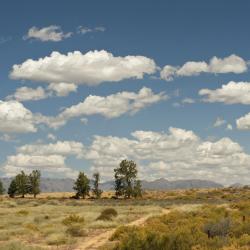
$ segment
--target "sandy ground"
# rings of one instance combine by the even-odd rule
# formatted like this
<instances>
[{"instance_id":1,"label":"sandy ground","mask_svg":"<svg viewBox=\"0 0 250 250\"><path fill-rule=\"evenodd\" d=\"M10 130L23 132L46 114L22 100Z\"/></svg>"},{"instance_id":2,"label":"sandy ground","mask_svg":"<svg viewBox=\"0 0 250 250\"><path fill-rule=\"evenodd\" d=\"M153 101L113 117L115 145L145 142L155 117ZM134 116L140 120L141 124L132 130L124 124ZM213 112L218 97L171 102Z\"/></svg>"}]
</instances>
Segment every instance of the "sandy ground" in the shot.
<instances>
[{"instance_id":1,"label":"sandy ground","mask_svg":"<svg viewBox=\"0 0 250 250\"><path fill-rule=\"evenodd\" d=\"M107 231L94 236L90 236L86 237L82 243L76 248L73 250L96 250L108 243L109 239L115 231L117 229L111 229ZM138 226L143 225L148 218L152 216L150 215L148 215L146 216L134 221L127 224L125 225L130 226ZM162 212L162 214L166 214L170 212L170 210L168 209L163 209Z\"/></svg>"}]
</instances>

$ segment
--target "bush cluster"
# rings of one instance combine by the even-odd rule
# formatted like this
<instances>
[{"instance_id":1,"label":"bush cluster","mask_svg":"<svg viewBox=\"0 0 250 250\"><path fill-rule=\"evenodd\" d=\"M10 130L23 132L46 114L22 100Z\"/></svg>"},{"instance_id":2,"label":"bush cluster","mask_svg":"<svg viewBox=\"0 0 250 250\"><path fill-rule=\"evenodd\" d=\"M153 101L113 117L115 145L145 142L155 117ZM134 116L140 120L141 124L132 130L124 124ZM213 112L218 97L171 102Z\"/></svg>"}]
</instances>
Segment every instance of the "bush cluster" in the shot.
<instances>
[{"instance_id":1,"label":"bush cluster","mask_svg":"<svg viewBox=\"0 0 250 250\"><path fill-rule=\"evenodd\" d=\"M98 216L96 220L110 221L114 219L113 218L118 216L118 215L117 211L113 208L108 208L104 210L103 210L99 216Z\"/></svg>"},{"instance_id":2,"label":"bush cluster","mask_svg":"<svg viewBox=\"0 0 250 250\"><path fill-rule=\"evenodd\" d=\"M240 204L240 209L230 209L223 207L218 207L210 205L207 205L196 211L186 212L182 212L174 211L166 215L150 218L143 227L139 227L135 226L131 227L119 227L110 239L118 242L114 249L117 250L199 250L206 250L229 249L233 250L240 249L249 249L250 243L250 217L247 212L250 211L250 202L245 202L244 205Z\"/></svg>"}]
</instances>

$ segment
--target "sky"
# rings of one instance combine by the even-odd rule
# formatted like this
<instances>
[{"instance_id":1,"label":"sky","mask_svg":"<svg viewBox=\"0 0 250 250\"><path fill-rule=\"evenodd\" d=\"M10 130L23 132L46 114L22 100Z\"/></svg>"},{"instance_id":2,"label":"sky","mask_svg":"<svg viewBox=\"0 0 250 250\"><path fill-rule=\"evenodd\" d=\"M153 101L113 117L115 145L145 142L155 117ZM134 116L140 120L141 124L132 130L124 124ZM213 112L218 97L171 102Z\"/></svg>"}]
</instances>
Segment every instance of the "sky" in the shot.
<instances>
[{"instance_id":1,"label":"sky","mask_svg":"<svg viewBox=\"0 0 250 250\"><path fill-rule=\"evenodd\" d=\"M100 172L103 181L113 179L113 170L124 159L130 159L137 162L140 178L150 180L161 178L172 180L183 179L203 179L215 181L227 185L235 183L250 184L250 72L250 46L249 17L250 1L167 1L160 0L132 1L95 1L70 1L62 0L24 1L2 0L0 12L0 177L11 177L23 170L28 173L34 169L40 169L43 176L57 178L75 178L80 170L91 176L95 172Z\"/></svg>"}]
</instances>

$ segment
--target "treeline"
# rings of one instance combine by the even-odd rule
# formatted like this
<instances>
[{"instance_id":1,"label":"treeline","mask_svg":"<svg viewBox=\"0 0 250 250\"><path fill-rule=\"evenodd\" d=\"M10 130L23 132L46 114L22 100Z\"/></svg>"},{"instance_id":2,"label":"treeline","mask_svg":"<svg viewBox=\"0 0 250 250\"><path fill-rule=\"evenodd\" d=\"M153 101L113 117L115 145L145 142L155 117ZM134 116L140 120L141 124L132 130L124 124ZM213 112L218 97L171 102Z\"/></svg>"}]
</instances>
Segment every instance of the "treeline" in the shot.
<instances>
[{"instance_id":1,"label":"treeline","mask_svg":"<svg viewBox=\"0 0 250 250\"><path fill-rule=\"evenodd\" d=\"M115 186L114 184L115 194L115 198L123 197L128 199L132 197L137 198L142 196L142 190L141 181L137 177L138 172L136 163L134 161L122 160L118 167L114 169L114 178ZM28 176L23 170L17 175L12 180L7 191L9 197L13 198L18 195L24 198L26 194L30 194L34 196L34 199L41 191L40 187L41 179L41 173L37 170L33 170ZM73 188L76 192L74 198L78 199L83 198L83 199L92 194L93 197L97 199L101 198L103 192L100 188L100 173L93 173L93 181L91 186L91 181L84 172L80 172L74 184ZM2 183L0 180L0 195L4 194L5 191Z\"/></svg>"}]
</instances>

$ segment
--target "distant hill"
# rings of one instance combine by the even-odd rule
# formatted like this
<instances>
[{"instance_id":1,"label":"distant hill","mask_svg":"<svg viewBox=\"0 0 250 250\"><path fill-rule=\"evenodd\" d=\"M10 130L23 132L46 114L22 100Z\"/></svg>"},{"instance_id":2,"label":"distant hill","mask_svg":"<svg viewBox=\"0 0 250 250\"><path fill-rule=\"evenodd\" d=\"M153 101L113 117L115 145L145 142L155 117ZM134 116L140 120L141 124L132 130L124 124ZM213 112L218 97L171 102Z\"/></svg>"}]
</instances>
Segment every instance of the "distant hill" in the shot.
<instances>
[{"instance_id":1,"label":"distant hill","mask_svg":"<svg viewBox=\"0 0 250 250\"><path fill-rule=\"evenodd\" d=\"M147 181L143 180L142 183L143 189L148 190L167 190L180 189L203 188L222 188L222 185L212 181L203 180L195 179L187 180L183 180L169 181L163 178L152 181ZM74 180L67 178L63 179L41 178L41 188L42 192L72 192L73 190L72 188L74 184ZM100 186L103 190L113 190L114 186L114 181L106 181L108 182L101 183ZM11 180L10 178L2 178L3 184L6 190L7 190Z\"/></svg>"}]
</instances>

